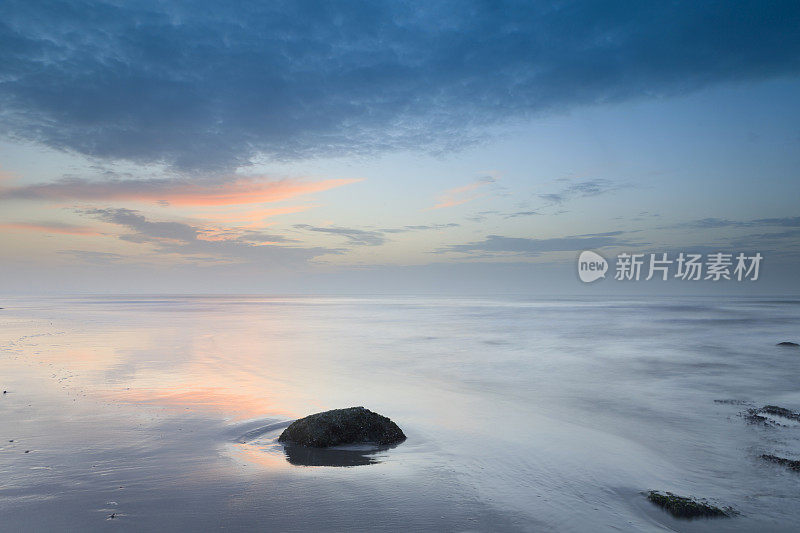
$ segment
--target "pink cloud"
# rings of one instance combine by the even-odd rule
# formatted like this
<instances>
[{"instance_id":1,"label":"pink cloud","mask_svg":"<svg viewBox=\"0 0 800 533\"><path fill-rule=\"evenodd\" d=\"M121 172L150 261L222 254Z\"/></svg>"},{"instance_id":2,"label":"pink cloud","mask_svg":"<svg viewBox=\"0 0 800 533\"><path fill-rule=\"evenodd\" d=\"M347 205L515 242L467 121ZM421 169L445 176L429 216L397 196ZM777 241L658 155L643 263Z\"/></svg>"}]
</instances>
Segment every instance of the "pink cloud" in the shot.
<instances>
[{"instance_id":1,"label":"pink cloud","mask_svg":"<svg viewBox=\"0 0 800 533\"><path fill-rule=\"evenodd\" d=\"M64 179L53 183L0 188L0 198L12 199L67 200L109 200L178 205L183 206L222 206L252 204L282 201L303 195L320 192L360 181L360 179L330 179L318 181L305 181L294 179L271 180L261 177L241 177L216 183L193 182L175 179L92 181L79 178Z\"/></svg>"}]
</instances>

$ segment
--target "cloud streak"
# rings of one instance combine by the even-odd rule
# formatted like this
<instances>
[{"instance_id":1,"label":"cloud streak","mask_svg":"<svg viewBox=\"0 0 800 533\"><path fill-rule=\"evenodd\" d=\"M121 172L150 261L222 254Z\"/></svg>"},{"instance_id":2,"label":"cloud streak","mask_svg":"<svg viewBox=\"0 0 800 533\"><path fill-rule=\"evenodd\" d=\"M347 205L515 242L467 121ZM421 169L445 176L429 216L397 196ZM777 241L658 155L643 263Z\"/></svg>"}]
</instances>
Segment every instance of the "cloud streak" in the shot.
<instances>
[{"instance_id":1,"label":"cloud streak","mask_svg":"<svg viewBox=\"0 0 800 533\"><path fill-rule=\"evenodd\" d=\"M484 240L463 244L451 245L436 251L442 253L452 252L468 254L481 254L485 255L508 254L536 256L549 252L577 251L615 246L633 245L629 241L619 238L622 232L610 232L606 233L581 235L543 239L508 237L497 235L487 235Z\"/></svg>"},{"instance_id":2,"label":"cloud streak","mask_svg":"<svg viewBox=\"0 0 800 533\"><path fill-rule=\"evenodd\" d=\"M122 255L114 253L80 250L60 250L59 254L69 256L75 260L86 263L104 265L115 263L125 258Z\"/></svg>"},{"instance_id":3,"label":"cloud streak","mask_svg":"<svg viewBox=\"0 0 800 533\"><path fill-rule=\"evenodd\" d=\"M490 176L486 176L466 185L450 189L446 191L437 199L437 203L429 209L440 209L464 204L480 196L476 191L485 186L496 181L496 179Z\"/></svg>"},{"instance_id":4,"label":"cloud streak","mask_svg":"<svg viewBox=\"0 0 800 533\"><path fill-rule=\"evenodd\" d=\"M65 201L69 200L102 201L124 201L185 206L227 206L275 202L324 191L361 181L357 179L331 179L319 181L304 181L292 179L274 180L258 177L243 177L212 183L175 178L138 180L134 179L95 181L79 178L66 178L50 183L0 188L0 199Z\"/></svg>"},{"instance_id":5,"label":"cloud streak","mask_svg":"<svg viewBox=\"0 0 800 533\"><path fill-rule=\"evenodd\" d=\"M87 226L72 225L58 222L12 222L0 224L0 229L15 231L30 231L39 233L87 236L97 236L102 234L98 230Z\"/></svg>"},{"instance_id":6,"label":"cloud streak","mask_svg":"<svg viewBox=\"0 0 800 533\"><path fill-rule=\"evenodd\" d=\"M564 187L561 191L553 193L539 194L539 198L546 201L551 204L562 204L570 200L577 198L598 196L615 190L619 187L609 180L603 179L592 179L576 182ZM521 214L533 214L528 211Z\"/></svg>"},{"instance_id":7,"label":"cloud streak","mask_svg":"<svg viewBox=\"0 0 800 533\"><path fill-rule=\"evenodd\" d=\"M306 224L298 224L292 227L296 229L341 236L347 239L348 244L359 246L380 246L387 242L386 234L398 234L422 231L436 231L449 229L461 226L454 222L444 224L408 225L397 228L384 228L377 230L365 230L361 229L332 226L314 226Z\"/></svg>"},{"instance_id":8,"label":"cloud streak","mask_svg":"<svg viewBox=\"0 0 800 533\"><path fill-rule=\"evenodd\" d=\"M379 230L383 233L404 233L417 231L440 230L448 229L458 227L461 225L457 223L446 223L444 224L413 225L408 225L398 228L386 228Z\"/></svg>"},{"instance_id":9,"label":"cloud streak","mask_svg":"<svg viewBox=\"0 0 800 533\"><path fill-rule=\"evenodd\" d=\"M740 228L765 227L784 227L793 228L800 227L800 217L782 217L778 218L767 218L748 220L735 220L716 218L706 218L693 220L669 226L664 226L659 229L683 228L698 229Z\"/></svg>"},{"instance_id":10,"label":"cloud streak","mask_svg":"<svg viewBox=\"0 0 800 533\"><path fill-rule=\"evenodd\" d=\"M314 232L341 236L346 238L349 244L359 246L380 246L386 242L384 235L378 231L373 231L341 227L318 227L306 224L298 224L293 228Z\"/></svg>"}]
</instances>

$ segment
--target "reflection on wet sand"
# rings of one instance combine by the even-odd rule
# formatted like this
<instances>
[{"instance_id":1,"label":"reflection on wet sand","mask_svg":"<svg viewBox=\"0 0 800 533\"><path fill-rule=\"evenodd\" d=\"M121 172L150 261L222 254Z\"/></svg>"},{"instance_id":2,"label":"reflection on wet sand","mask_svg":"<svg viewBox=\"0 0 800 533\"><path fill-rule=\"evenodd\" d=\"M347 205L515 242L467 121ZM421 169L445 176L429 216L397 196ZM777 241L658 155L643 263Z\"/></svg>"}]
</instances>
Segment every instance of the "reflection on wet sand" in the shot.
<instances>
[{"instance_id":1,"label":"reflection on wet sand","mask_svg":"<svg viewBox=\"0 0 800 533\"><path fill-rule=\"evenodd\" d=\"M294 414L290 411L272 407L277 403L266 393L237 393L225 387L204 387L187 383L167 388L152 388L133 390L114 391L106 394L107 397L129 403L157 405L172 409L195 410L199 409L216 412L236 420L247 419L267 413L290 417Z\"/></svg>"},{"instance_id":2,"label":"reflection on wet sand","mask_svg":"<svg viewBox=\"0 0 800 533\"><path fill-rule=\"evenodd\" d=\"M285 458L274 449L261 447L250 444L236 443L230 449L230 454L233 458L241 461L246 464L255 465L271 471L276 472L292 468Z\"/></svg>"},{"instance_id":3,"label":"reflection on wet sand","mask_svg":"<svg viewBox=\"0 0 800 533\"><path fill-rule=\"evenodd\" d=\"M386 446L365 445L324 448L312 448L294 444L283 444L277 442L277 437L271 439L254 442L237 442L232 449L234 456L248 463L255 464L273 470L285 469L288 465L306 467L350 467L372 465L380 463L385 459L384 453L398 445Z\"/></svg>"},{"instance_id":4,"label":"reflection on wet sand","mask_svg":"<svg viewBox=\"0 0 800 533\"><path fill-rule=\"evenodd\" d=\"M230 420L254 419L268 414L294 418L301 412L325 408L314 396L299 398L292 382L303 372L326 372L324 363L308 360L315 352L315 343L298 342L297 336L274 334L295 328L302 320L296 320L288 313L259 316L259 321L247 320L235 312L222 317L215 313L198 312L175 316L166 324L157 316L137 315L135 320L125 320L123 329L112 318L116 314L127 310L118 302L87 309L82 324L78 326L68 320L50 320L43 331L31 336L29 321L4 322L6 336L11 339L2 346L16 353L23 353L49 367L60 384L107 401L151 405L173 410L198 410L219 414ZM67 341L66 331L73 332Z\"/></svg>"},{"instance_id":5,"label":"reflection on wet sand","mask_svg":"<svg viewBox=\"0 0 800 533\"><path fill-rule=\"evenodd\" d=\"M302 466L349 467L375 464L381 462L382 458L379 454L397 446L371 446L319 448L313 448L292 444L288 444L283 447L286 459L291 465Z\"/></svg>"}]
</instances>

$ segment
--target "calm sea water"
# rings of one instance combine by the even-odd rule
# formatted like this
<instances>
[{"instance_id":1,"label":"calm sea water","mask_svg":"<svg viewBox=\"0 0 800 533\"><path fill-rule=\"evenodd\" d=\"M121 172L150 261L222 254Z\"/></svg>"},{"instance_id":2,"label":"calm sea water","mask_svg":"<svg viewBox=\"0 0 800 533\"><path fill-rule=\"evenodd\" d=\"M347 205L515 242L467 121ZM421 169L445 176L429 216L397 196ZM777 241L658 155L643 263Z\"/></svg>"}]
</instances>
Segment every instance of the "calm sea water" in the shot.
<instances>
[{"instance_id":1,"label":"calm sea water","mask_svg":"<svg viewBox=\"0 0 800 533\"><path fill-rule=\"evenodd\" d=\"M764 427L749 424L739 414L750 405L774 404L800 411L800 350L775 347L780 340L800 341L800 301L763 299L559 300L211 297L3 299L0 307L0 386L8 392L0 397L0 521L7 530L225 530L670 531L795 531L800 519L800 475L759 459L764 452L800 459L800 426ZM276 437L289 420L317 411L360 404L394 419L409 438L396 448L338 450L323 454L293 453L276 443ZM641 492L650 489L667 490L735 507L742 515L730 520L677 521L647 502Z\"/></svg>"}]
</instances>

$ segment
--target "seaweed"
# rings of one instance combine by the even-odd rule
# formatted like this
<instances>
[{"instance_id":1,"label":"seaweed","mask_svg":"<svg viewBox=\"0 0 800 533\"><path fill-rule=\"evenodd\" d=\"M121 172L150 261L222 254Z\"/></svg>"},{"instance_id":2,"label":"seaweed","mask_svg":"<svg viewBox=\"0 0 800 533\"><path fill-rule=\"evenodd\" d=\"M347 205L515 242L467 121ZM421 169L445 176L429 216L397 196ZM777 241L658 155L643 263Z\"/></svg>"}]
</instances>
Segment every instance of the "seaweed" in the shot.
<instances>
[{"instance_id":1,"label":"seaweed","mask_svg":"<svg viewBox=\"0 0 800 533\"><path fill-rule=\"evenodd\" d=\"M730 517L735 515L736 511L729 507L723 509L712 505L703 500L680 496L674 494L670 492L649 491L647 498L649 501L667 511L674 517L683 519L706 518L715 518Z\"/></svg>"},{"instance_id":2,"label":"seaweed","mask_svg":"<svg viewBox=\"0 0 800 533\"><path fill-rule=\"evenodd\" d=\"M784 425L763 415L768 415L780 417L789 420L800 422L800 413L794 412L788 409L782 407L771 405L767 405L761 408L751 408L741 414L749 423L763 425L773 427Z\"/></svg>"},{"instance_id":3,"label":"seaweed","mask_svg":"<svg viewBox=\"0 0 800 533\"><path fill-rule=\"evenodd\" d=\"M789 469L796 472L800 472L800 461L785 458L769 454L764 454L760 457L763 459L773 463L785 466Z\"/></svg>"}]
</instances>

